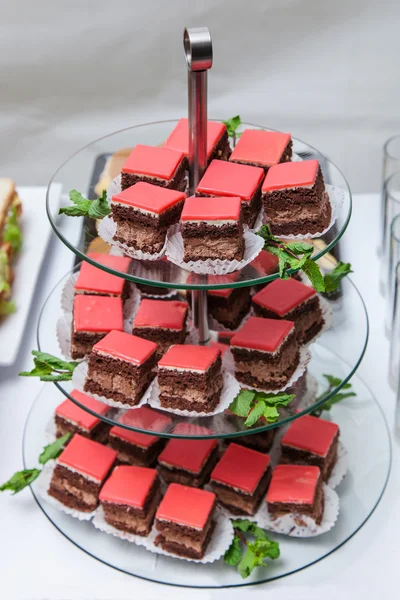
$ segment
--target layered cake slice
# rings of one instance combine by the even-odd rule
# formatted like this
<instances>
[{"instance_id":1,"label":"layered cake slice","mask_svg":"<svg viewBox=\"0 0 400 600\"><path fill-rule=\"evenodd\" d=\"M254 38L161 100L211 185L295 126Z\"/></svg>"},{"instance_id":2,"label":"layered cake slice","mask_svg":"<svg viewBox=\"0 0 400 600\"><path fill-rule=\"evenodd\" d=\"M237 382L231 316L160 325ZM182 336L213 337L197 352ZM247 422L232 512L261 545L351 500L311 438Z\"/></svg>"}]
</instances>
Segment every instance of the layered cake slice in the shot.
<instances>
[{"instance_id":1,"label":"layered cake slice","mask_svg":"<svg viewBox=\"0 0 400 600\"><path fill-rule=\"evenodd\" d=\"M94 344L101 340L106 334L113 330L123 331L124 327L123 310L123 303L121 297L94 296L83 294L85 295L75 295L73 307L73 314L70 351L72 359L80 359L90 354Z\"/></svg>"},{"instance_id":2,"label":"layered cake slice","mask_svg":"<svg viewBox=\"0 0 400 600\"><path fill-rule=\"evenodd\" d=\"M314 289L296 280L292 279L284 280L280 279L276 279L254 295L252 299L254 311L257 316L275 319L284 319L292 321L295 323L296 334L300 344L306 344L314 338L321 330L324 325L324 321L321 309L319 297Z\"/></svg>"},{"instance_id":3,"label":"layered cake slice","mask_svg":"<svg viewBox=\"0 0 400 600\"><path fill-rule=\"evenodd\" d=\"M238 287L236 288L221 288L213 290L208 290L208 311L214 318L217 321L225 327L232 330L237 328L243 319L248 314L251 304L250 287ZM230 280L233 282L237 281L240 273L236 272L224 276L224 280ZM207 278L210 285L214 282L221 281L221 277L216 277L211 275Z\"/></svg>"},{"instance_id":4,"label":"layered cake slice","mask_svg":"<svg viewBox=\"0 0 400 600\"><path fill-rule=\"evenodd\" d=\"M261 167L266 171L274 165L290 161L292 157L292 140L290 134L278 132L262 130L245 130L241 135L229 159L233 162Z\"/></svg>"},{"instance_id":5,"label":"layered cake slice","mask_svg":"<svg viewBox=\"0 0 400 600\"><path fill-rule=\"evenodd\" d=\"M104 512L105 521L110 525L122 531L141 536L148 536L152 526L156 510L161 498L160 485L156 470L137 466L117 466L102 488L98 499Z\"/></svg>"},{"instance_id":6,"label":"layered cake slice","mask_svg":"<svg viewBox=\"0 0 400 600\"><path fill-rule=\"evenodd\" d=\"M109 430L108 441L108 445L113 448L118 452L118 463L149 467L154 465L158 456L165 444L165 440L155 435L142 433L125 427L118 426L114 426ZM165 431L170 428L172 421L168 416L152 409L147 406L142 406L133 411L128 411L117 420L122 424L126 426L156 433Z\"/></svg>"},{"instance_id":7,"label":"layered cake slice","mask_svg":"<svg viewBox=\"0 0 400 600\"><path fill-rule=\"evenodd\" d=\"M208 480L211 472L218 458L218 443L216 439L209 438L203 439L184 439L174 438L169 441L164 449L158 457L158 463L160 467L160 474L166 482L174 482L195 487L203 487ZM193 424L182 422L177 425L172 432L175 434L197 436L206 436L212 434L211 430L204 427Z\"/></svg>"},{"instance_id":8,"label":"layered cake slice","mask_svg":"<svg viewBox=\"0 0 400 600\"><path fill-rule=\"evenodd\" d=\"M231 351L234 357L236 379L245 384L265 391L280 389L287 385L300 360L299 344L295 334L295 327L292 321L268 319L257 317L250 317L231 340Z\"/></svg>"},{"instance_id":9,"label":"layered cake slice","mask_svg":"<svg viewBox=\"0 0 400 600\"><path fill-rule=\"evenodd\" d=\"M188 303L174 300L164 300L142 299L134 320L132 333L138 336L152 341L158 343L158 348L157 357L160 358L172 344L184 344L186 336L186 322L188 310Z\"/></svg>"},{"instance_id":10,"label":"layered cake slice","mask_svg":"<svg viewBox=\"0 0 400 600\"><path fill-rule=\"evenodd\" d=\"M99 493L103 483L114 465L118 453L110 448L76 433L58 458L51 480L48 494L56 499L66 506L84 512L91 512L97 508Z\"/></svg>"},{"instance_id":11,"label":"layered cake slice","mask_svg":"<svg viewBox=\"0 0 400 600\"><path fill-rule=\"evenodd\" d=\"M223 377L221 371L221 354L218 348L192 345L174 345L164 355L158 363L158 379L161 407L173 409L210 413L214 411L220 400L223 383Z\"/></svg>"},{"instance_id":12,"label":"layered cake slice","mask_svg":"<svg viewBox=\"0 0 400 600\"><path fill-rule=\"evenodd\" d=\"M253 268L255 272L252 276L253 279L260 278L273 274L278 272L279 268L279 264L278 257L263 249L257 256L250 264L249 266ZM254 290L258 291L264 288L268 284L262 283L254 286Z\"/></svg>"},{"instance_id":13,"label":"layered cake slice","mask_svg":"<svg viewBox=\"0 0 400 600\"><path fill-rule=\"evenodd\" d=\"M267 453L270 451L277 432L277 428L259 432L232 438L227 438L225 441L226 444L234 443L260 452ZM226 418L234 425L236 430L240 430L245 431L244 420L245 422L245 417L241 417L233 414L226 410ZM267 423L264 417L260 417L259 421L257 422L257 426L267 425Z\"/></svg>"},{"instance_id":14,"label":"layered cake slice","mask_svg":"<svg viewBox=\"0 0 400 600\"><path fill-rule=\"evenodd\" d=\"M194 559L202 559L207 549L214 527L213 517L215 509L216 499L215 494L204 490L171 483L156 513L155 526L159 533L154 543L161 546L166 551L179 556Z\"/></svg>"},{"instance_id":15,"label":"layered cake slice","mask_svg":"<svg viewBox=\"0 0 400 600\"><path fill-rule=\"evenodd\" d=\"M78 433L84 436L99 442L105 442L109 429L109 425L101 420L100 417L94 415L106 416L112 409L100 401L96 400L77 390L73 390L70 394L72 398L92 412L89 412L79 406L69 399L64 400L61 404L56 407L55 414L56 436L58 438L69 432L73 434Z\"/></svg>"},{"instance_id":16,"label":"layered cake slice","mask_svg":"<svg viewBox=\"0 0 400 600\"><path fill-rule=\"evenodd\" d=\"M223 123L214 121L207 121L207 155L208 163L215 159L228 160L231 152L226 126ZM183 153L187 158L189 151L189 139L188 118L182 118L168 137L163 147L179 151Z\"/></svg>"},{"instance_id":17,"label":"layered cake slice","mask_svg":"<svg viewBox=\"0 0 400 600\"><path fill-rule=\"evenodd\" d=\"M321 523L324 511L324 497L322 484L323 484L322 476L319 468L315 466L308 466L280 464L274 469L271 480L266 499L269 513L274 517L282 516L286 514L291 514L308 516L314 520L317 525Z\"/></svg>"},{"instance_id":18,"label":"layered cake slice","mask_svg":"<svg viewBox=\"0 0 400 600\"><path fill-rule=\"evenodd\" d=\"M243 223L242 219L241 202L240 197L229 197L209 198L191 197L186 200L181 216L181 231L184 247L184 261L211 260L242 260L244 252Z\"/></svg>"},{"instance_id":19,"label":"layered cake slice","mask_svg":"<svg viewBox=\"0 0 400 600\"><path fill-rule=\"evenodd\" d=\"M332 210L328 195L325 188L322 172L318 160L308 160L297 162L280 164L270 168L262 186L262 194L264 210L264 221L269 227L272 234L276 236L313 234L324 230L329 226Z\"/></svg>"},{"instance_id":20,"label":"layered cake slice","mask_svg":"<svg viewBox=\"0 0 400 600\"><path fill-rule=\"evenodd\" d=\"M337 455L339 439L339 426L335 423L314 417L309 415L305 415L292 423L284 435L281 442L282 449L281 460L282 463L312 465L319 467L324 481L328 480L337 459Z\"/></svg>"},{"instance_id":21,"label":"layered cake slice","mask_svg":"<svg viewBox=\"0 0 400 600\"><path fill-rule=\"evenodd\" d=\"M120 331L112 331L93 347L89 360L88 371L84 386L84 391L104 397L131 406L138 404L154 377L153 370L156 364L157 343L152 342Z\"/></svg>"},{"instance_id":22,"label":"layered cake slice","mask_svg":"<svg viewBox=\"0 0 400 600\"><path fill-rule=\"evenodd\" d=\"M211 474L210 484L217 497L218 501L235 515L254 515L265 495L271 477L270 462L270 456L231 442Z\"/></svg>"},{"instance_id":23,"label":"layered cake slice","mask_svg":"<svg viewBox=\"0 0 400 600\"><path fill-rule=\"evenodd\" d=\"M183 152L168 148L151 146L138 144L133 149L122 167L121 176L121 185L122 191L140 181L179 191L184 191L186 187L185 156Z\"/></svg>"},{"instance_id":24,"label":"layered cake slice","mask_svg":"<svg viewBox=\"0 0 400 600\"><path fill-rule=\"evenodd\" d=\"M223 197L228 196L240 197L242 202L243 219L245 224L252 227L261 208L261 185L264 175L263 169L247 165L242 165L226 161L218 160L213 160L203 176L196 190L196 195L199 196Z\"/></svg>"},{"instance_id":25,"label":"layered cake slice","mask_svg":"<svg viewBox=\"0 0 400 600\"><path fill-rule=\"evenodd\" d=\"M127 188L112 197L111 206L112 217L118 227L114 239L136 250L152 254L159 253L164 246L168 229L179 222L186 195L182 192L164 188L156 185L144 182L140 182Z\"/></svg>"},{"instance_id":26,"label":"layered cake slice","mask_svg":"<svg viewBox=\"0 0 400 600\"><path fill-rule=\"evenodd\" d=\"M96 267L89 263L84 261L81 266L78 277L74 285L75 294L83 294L120 297L124 300L129 296L129 282L123 278ZM88 252L87 257L109 269L124 273L128 272L131 261L129 257L116 256L95 252Z\"/></svg>"}]
</instances>

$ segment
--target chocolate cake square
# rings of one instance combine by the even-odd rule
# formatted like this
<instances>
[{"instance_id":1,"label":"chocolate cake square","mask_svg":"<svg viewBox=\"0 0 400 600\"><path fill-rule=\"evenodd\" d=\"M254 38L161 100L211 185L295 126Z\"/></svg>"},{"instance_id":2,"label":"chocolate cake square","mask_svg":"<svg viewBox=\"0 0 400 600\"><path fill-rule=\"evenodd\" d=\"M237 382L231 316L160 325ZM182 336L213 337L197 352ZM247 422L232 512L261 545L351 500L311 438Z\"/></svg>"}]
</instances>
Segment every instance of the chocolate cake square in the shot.
<instances>
[{"instance_id":1,"label":"chocolate cake square","mask_svg":"<svg viewBox=\"0 0 400 600\"><path fill-rule=\"evenodd\" d=\"M211 488L215 493L219 502L235 515L254 515L265 495L271 477L270 462L270 456L234 443L231 443L211 473L210 482Z\"/></svg>"},{"instance_id":2,"label":"chocolate cake square","mask_svg":"<svg viewBox=\"0 0 400 600\"><path fill-rule=\"evenodd\" d=\"M95 414L92 414L69 399L64 400L61 404L56 407L55 414L56 438L61 437L67 433L77 433L101 443L106 441L109 429L109 425L101 420L101 418L95 415L105 416L112 411L109 406L77 390L73 390L70 394L72 398Z\"/></svg>"},{"instance_id":3,"label":"chocolate cake square","mask_svg":"<svg viewBox=\"0 0 400 600\"><path fill-rule=\"evenodd\" d=\"M149 534L153 523L156 510L161 498L160 485L156 470L137 466L117 466L102 488L99 496L99 500L104 513L105 522L121 531L145 537Z\"/></svg>"},{"instance_id":4,"label":"chocolate cake square","mask_svg":"<svg viewBox=\"0 0 400 600\"><path fill-rule=\"evenodd\" d=\"M156 513L155 526L159 533L156 538L155 544L160 546L166 551L185 558L202 559L207 549L214 527L213 517L215 508L216 500L215 494L201 489L171 483Z\"/></svg>"},{"instance_id":5,"label":"chocolate cake square","mask_svg":"<svg viewBox=\"0 0 400 600\"><path fill-rule=\"evenodd\" d=\"M254 260L250 263L249 267L255 270L252 274L252 279L258 279L278 272L279 268L279 264L278 257L263 249ZM269 284L263 283L254 286L254 290L258 291L264 288L264 287Z\"/></svg>"},{"instance_id":6,"label":"chocolate cake square","mask_svg":"<svg viewBox=\"0 0 400 600\"><path fill-rule=\"evenodd\" d=\"M208 311L214 318L217 321L225 327L232 330L237 328L243 319L248 314L251 304L250 287L239 287L237 288L222 288L208 291ZM239 277L239 272L224 275L224 280L228 279L233 282L237 281ZM210 275L207 282L211 285L215 279L215 282L221 281L221 277L217 277Z\"/></svg>"},{"instance_id":7,"label":"chocolate cake square","mask_svg":"<svg viewBox=\"0 0 400 600\"><path fill-rule=\"evenodd\" d=\"M292 143L291 134L272 131L246 129L241 135L231 155L230 160L237 163L261 167L266 171L273 165L290 161L292 157Z\"/></svg>"},{"instance_id":8,"label":"chocolate cake square","mask_svg":"<svg viewBox=\"0 0 400 600\"><path fill-rule=\"evenodd\" d=\"M309 415L306 415L294 421L284 435L281 441L282 452L281 459L281 463L292 464L313 465L319 467L324 481L328 480L337 459L337 454L339 439L339 426L335 423L314 417Z\"/></svg>"},{"instance_id":9,"label":"chocolate cake square","mask_svg":"<svg viewBox=\"0 0 400 600\"><path fill-rule=\"evenodd\" d=\"M99 493L103 483L114 465L117 453L110 448L76 433L58 458L51 480L48 494L56 499L66 506L84 512L91 512L97 508Z\"/></svg>"},{"instance_id":10,"label":"chocolate cake square","mask_svg":"<svg viewBox=\"0 0 400 600\"><path fill-rule=\"evenodd\" d=\"M160 473L164 480L169 483L174 482L195 487L203 487L208 480L211 472L218 458L218 443L216 439L209 438L201 439L186 439L174 438L169 440L164 449L158 457L158 461ZM174 428L173 433L176 434L191 436L209 436L213 431L204 427L193 424L182 422Z\"/></svg>"},{"instance_id":11,"label":"chocolate cake square","mask_svg":"<svg viewBox=\"0 0 400 600\"><path fill-rule=\"evenodd\" d=\"M186 200L181 216L181 231L184 247L184 261L211 260L242 260L244 252L243 226L241 208L241 201L239 197L231 197L207 198L191 197Z\"/></svg>"},{"instance_id":12,"label":"chocolate cake square","mask_svg":"<svg viewBox=\"0 0 400 600\"><path fill-rule=\"evenodd\" d=\"M207 159L208 165L213 159L228 160L231 152L228 135L226 127L222 122L207 121ZM164 145L164 147L182 152L187 159L189 151L189 131L187 118L182 118L168 137Z\"/></svg>"},{"instance_id":13,"label":"chocolate cake square","mask_svg":"<svg viewBox=\"0 0 400 600\"><path fill-rule=\"evenodd\" d=\"M261 207L261 186L264 175L263 169L247 165L243 165L221 160L213 160L200 181L196 190L196 195L203 197L219 197L232 196L241 198L243 218L244 224L253 227Z\"/></svg>"},{"instance_id":14,"label":"chocolate cake square","mask_svg":"<svg viewBox=\"0 0 400 600\"><path fill-rule=\"evenodd\" d=\"M129 296L129 282L122 277L115 275L96 267L89 263L84 261L80 268L79 274L74 286L75 294L83 294L120 297L124 300ZM104 265L105 268L114 270L121 273L127 273L132 260L128 257L116 256L95 252L88 252L87 257L99 264Z\"/></svg>"},{"instance_id":15,"label":"chocolate cake square","mask_svg":"<svg viewBox=\"0 0 400 600\"><path fill-rule=\"evenodd\" d=\"M264 210L264 221L269 227L273 235L281 236L290 235L301 235L312 234L324 231L330 224L332 211L329 197L326 191L321 169L318 160L305 160L305 161L285 163L273 166L269 170L262 186L262 194Z\"/></svg>"},{"instance_id":16,"label":"chocolate cake square","mask_svg":"<svg viewBox=\"0 0 400 600\"><path fill-rule=\"evenodd\" d=\"M259 433L254 433L232 438L227 438L225 441L227 445L233 443L264 453L268 453L271 449L277 432L277 428L273 428ZM226 417L235 427L235 429L245 430L244 424L245 418L233 414L229 411L225 411ZM264 417L261 417L257 423L257 426L261 426L266 424Z\"/></svg>"},{"instance_id":17,"label":"chocolate cake square","mask_svg":"<svg viewBox=\"0 0 400 600\"><path fill-rule=\"evenodd\" d=\"M324 325L324 321L321 309L319 297L313 288L293 279L284 280L280 279L276 279L252 297L254 311L257 316L262 317L276 319L286 319L295 323L296 335L300 344L306 344L312 340L321 330Z\"/></svg>"},{"instance_id":18,"label":"chocolate cake square","mask_svg":"<svg viewBox=\"0 0 400 600\"><path fill-rule=\"evenodd\" d=\"M154 377L153 370L156 364L157 344L139 337L117 331L112 331L93 347L89 360L88 371L84 386L84 391L101 396L127 405L134 406L139 403Z\"/></svg>"},{"instance_id":19,"label":"chocolate cake square","mask_svg":"<svg viewBox=\"0 0 400 600\"><path fill-rule=\"evenodd\" d=\"M152 341L158 344L157 358L159 359L168 349L172 344L184 344L187 331L186 326L186 322L188 310L188 303L174 300L165 300L143 299L140 304L134 320L132 333L138 336Z\"/></svg>"},{"instance_id":20,"label":"chocolate cake square","mask_svg":"<svg viewBox=\"0 0 400 600\"><path fill-rule=\"evenodd\" d=\"M158 375L159 395L161 407L175 409L209 413L214 411L220 401L223 384L223 377L221 371L221 354L219 349L205 346L187 345L173 345L164 355L158 363Z\"/></svg>"},{"instance_id":21,"label":"chocolate cake square","mask_svg":"<svg viewBox=\"0 0 400 600\"><path fill-rule=\"evenodd\" d=\"M185 157L183 152L168 148L151 146L138 144L133 149L122 167L121 176L121 183L122 191L140 181L167 188L183 192L186 187Z\"/></svg>"},{"instance_id":22,"label":"chocolate cake square","mask_svg":"<svg viewBox=\"0 0 400 600\"><path fill-rule=\"evenodd\" d=\"M276 517L291 514L310 516L318 525L322 521L324 510L324 497L322 484L323 482L320 470L317 466L308 466L280 464L274 469L266 498L269 514Z\"/></svg>"},{"instance_id":23,"label":"chocolate cake square","mask_svg":"<svg viewBox=\"0 0 400 600\"><path fill-rule=\"evenodd\" d=\"M158 456L165 444L165 440L156 435L146 434L119 426L114 426L109 430L108 441L108 445L118 452L118 463L125 464L149 467L154 465ZM151 431L155 433L162 432L170 428L172 421L168 416L146 406L142 406L133 411L128 411L117 420L123 425L138 429L138 430Z\"/></svg>"},{"instance_id":24,"label":"chocolate cake square","mask_svg":"<svg viewBox=\"0 0 400 600\"><path fill-rule=\"evenodd\" d=\"M111 212L117 228L114 239L136 250L152 254L159 253L164 245L169 227L178 223L183 207L186 196L183 192L165 188L145 182L140 182L127 188L112 197L111 206Z\"/></svg>"},{"instance_id":25,"label":"chocolate cake square","mask_svg":"<svg viewBox=\"0 0 400 600\"><path fill-rule=\"evenodd\" d=\"M294 322L283 320L265 319L258 317L250 317L246 322L231 339L231 351L234 358L236 379L241 382L257 389L268 391L283 388L289 381L297 367L300 359L299 344L295 334Z\"/></svg>"},{"instance_id":26,"label":"chocolate cake square","mask_svg":"<svg viewBox=\"0 0 400 600\"><path fill-rule=\"evenodd\" d=\"M90 354L93 346L103 338L108 333L113 330L123 331L124 327L123 308L123 303L121 297L95 296L85 295L75 295L73 307L73 316L71 334L71 341L70 354L73 359L80 359Z\"/></svg>"}]
</instances>

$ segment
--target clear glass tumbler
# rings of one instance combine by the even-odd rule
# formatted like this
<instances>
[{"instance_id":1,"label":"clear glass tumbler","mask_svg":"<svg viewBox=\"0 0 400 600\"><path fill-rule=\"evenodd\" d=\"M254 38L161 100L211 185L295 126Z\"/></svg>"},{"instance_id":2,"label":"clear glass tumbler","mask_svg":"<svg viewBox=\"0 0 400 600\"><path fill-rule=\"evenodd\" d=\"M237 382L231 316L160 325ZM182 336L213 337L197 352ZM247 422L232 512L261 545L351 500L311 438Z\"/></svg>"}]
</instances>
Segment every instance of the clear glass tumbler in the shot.
<instances>
[{"instance_id":1,"label":"clear glass tumbler","mask_svg":"<svg viewBox=\"0 0 400 600\"><path fill-rule=\"evenodd\" d=\"M394 273L393 290L393 317L391 331L391 340L389 366L389 381L390 385L394 391L397 391L400 383L400 304L400 263L397 263Z\"/></svg>"},{"instance_id":2,"label":"clear glass tumbler","mask_svg":"<svg viewBox=\"0 0 400 600\"><path fill-rule=\"evenodd\" d=\"M393 174L400 171L400 134L391 137L385 142L383 150L383 163L382 176L381 199L381 238L379 244L379 250L381 255L384 251L386 234L388 231L388 225L390 225L390 219L387 218L386 213L386 202L385 191L386 183Z\"/></svg>"},{"instance_id":3,"label":"clear glass tumbler","mask_svg":"<svg viewBox=\"0 0 400 600\"><path fill-rule=\"evenodd\" d=\"M400 264L400 213L393 220L390 227L390 235L387 267L386 288L386 300L385 327L387 336L390 337L394 318L394 299L396 284L396 269L399 262Z\"/></svg>"},{"instance_id":4,"label":"clear glass tumbler","mask_svg":"<svg viewBox=\"0 0 400 600\"><path fill-rule=\"evenodd\" d=\"M382 241L381 254L380 282L381 292L386 294L389 288L388 282L389 280L389 267L390 247L391 225L396 216L400 214L400 171L392 174L386 182L383 190L384 196L385 216L384 229Z\"/></svg>"}]
</instances>

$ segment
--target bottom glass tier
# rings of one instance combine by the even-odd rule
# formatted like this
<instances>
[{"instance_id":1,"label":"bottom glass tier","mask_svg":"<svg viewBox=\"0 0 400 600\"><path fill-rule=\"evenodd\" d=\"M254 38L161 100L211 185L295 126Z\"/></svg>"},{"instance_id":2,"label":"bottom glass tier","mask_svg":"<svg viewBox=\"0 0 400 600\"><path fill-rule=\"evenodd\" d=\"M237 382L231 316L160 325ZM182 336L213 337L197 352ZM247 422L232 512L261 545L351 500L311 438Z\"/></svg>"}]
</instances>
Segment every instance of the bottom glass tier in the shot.
<instances>
[{"instance_id":1,"label":"bottom glass tier","mask_svg":"<svg viewBox=\"0 0 400 600\"><path fill-rule=\"evenodd\" d=\"M259 568L246 580L241 579L235 569L224 564L222 559L210 565L203 565L153 554L126 541L118 539L97 530L88 522L81 522L59 511L39 497L35 483L31 487L35 500L46 516L60 532L82 550L104 563L123 572L151 581L171 585L204 588L215 588L248 585L274 580L304 569L332 553L352 537L362 526L373 512L379 502L387 483L391 464L391 445L387 423L379 405L365 384L356 376L351 380L357 396L334 407L330 418L339 424L341 431L341 439L349 454L349 470L346 477L336 490L340 499L340 513L336 524L331 531L318 537L303 539L271 534L280 544L281 558L269 563L268 568ZM62 401L63 395L49 384L45 384L30 412L25 428L23 444L23 456L25 469L34 466L45 441L45 431L57 404Z\"/></svg>"}]
</instances>

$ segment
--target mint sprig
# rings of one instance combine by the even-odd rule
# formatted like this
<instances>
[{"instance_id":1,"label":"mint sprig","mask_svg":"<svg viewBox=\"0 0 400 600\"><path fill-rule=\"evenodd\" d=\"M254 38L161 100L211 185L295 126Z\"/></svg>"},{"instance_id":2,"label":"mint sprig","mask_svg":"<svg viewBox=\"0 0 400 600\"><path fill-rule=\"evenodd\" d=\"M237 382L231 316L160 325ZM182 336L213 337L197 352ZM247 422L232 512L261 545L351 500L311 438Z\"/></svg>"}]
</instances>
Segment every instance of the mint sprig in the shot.
<instances>
[{"instance_id":1,"label":"mint sprig","mask_svg":"<svg viewBox=\"0 0 400 600\"><path fill-rule=\"evenodd\" d=\"M351 264L349 263L338 262L336 266L331 272L327 273L324 277L325 293L331 293L335 291L339 288L341 282L344 277L353 272L351 268Z\"/></svg>"},{"instance_id":2,"label":"mint sprig","mask_svg":"<svg viewBox=\"0 0 400 600\"><path fill-rule=\"evenodd\" d=\"M287 406L293 399L295 395L286 393L270 394L247 390L241 390L238 395L229 406L229 410L234 414L241 417L246 417L244 424L245 427L252 427L262 416L267 422L272 423L276 422L279 417L278 407Z\"/></svg>"},{"instance_id":3,"label":"mint sprig","mask_svg":"<svg viewBox=\"0 0 400 600\"><path fill-rule=\"evenodd\" d=\"M41 381L49 382L68 381L72 379L72 375L74 370L79 363L74 361L66 361L50 354L33 350L32 354L34 358L34 367L30 372L24 371L19 373L19 376L32 377L39 377Z\"/></svg>"},{"instance_id":4,"label":"mint sprig","mask_svg":"<svg viewBox=\"0 0 400 600\"><path fill-rule=\"evenodd\" d=\"M110 213L110 207L107 198L107 191L103 190L102 195L98 198L94 200L86 199L81 193L76 190L70 190L69 197L73 205L71 206L63 207L59 209L59 214L65 214L68 216L86 216L95 219L101 219Z\"/></svg>"},{"instance_id":5,"label":"mint sprig","mask_svg":"<svg viewBox=\"0 0 400 600\"><path fill-rule=\"evenodd\" d=\"M238 127L242 124L241 119L239 115L236 115L230 119L223 121L227 129L228 136L232 138L233 140L233 145L235 146L237 138L240 137L241 133L237 132Z\"/></svg>"},{"instance_id":6,"label":"mint sprig","mask_svg":"<svg viewBox=\"0 0 400 600\"><path fill-rule=\"evenodd\" d=\"M60 455L63 450L65 445L69 440L72 436L72 432L67 432L62 436L58 438L52 443L44 447L39 457L39 463L43 465L47 463L49 460L56 459Z\"/></svg>"},{"instance_id":7,"label":"mint sprig","mask_svg":"<svg viewBox=\"0 0 400 600\"><path fill-rule=\"evenodd\" d=\"M225 563L231 566L237 567L238 571L242 578L248 578L256 567L267 567L266 559L276 560L280 555L279 543L270 539L266 531L260 528L257 524L246 519L240 520L232 520L234 531L234 537L229 548L225 553L224 558ZM253 541L246 538L245 534L252 537Z\"/></svg>"},{"instance_id":8,"label":"mint sprig","mask_svg":"<svg viewBox=\"0 0 400 600\"><path fill-rule=\"evenodd\" d=\"M347 391L341 391L334 395L320 406L310 413L313 416L320 417L323 411L328 411L336 404L342 401L347 398L352 397L356 397L357 394L353 391L352 384L348 382L342 386L341 390L349 390ZM322 375L325 377L328 383L328 388L316 401L320 400L334 389L341 385L343 380L328 374Z\"/></svg>"}]
</instances>

